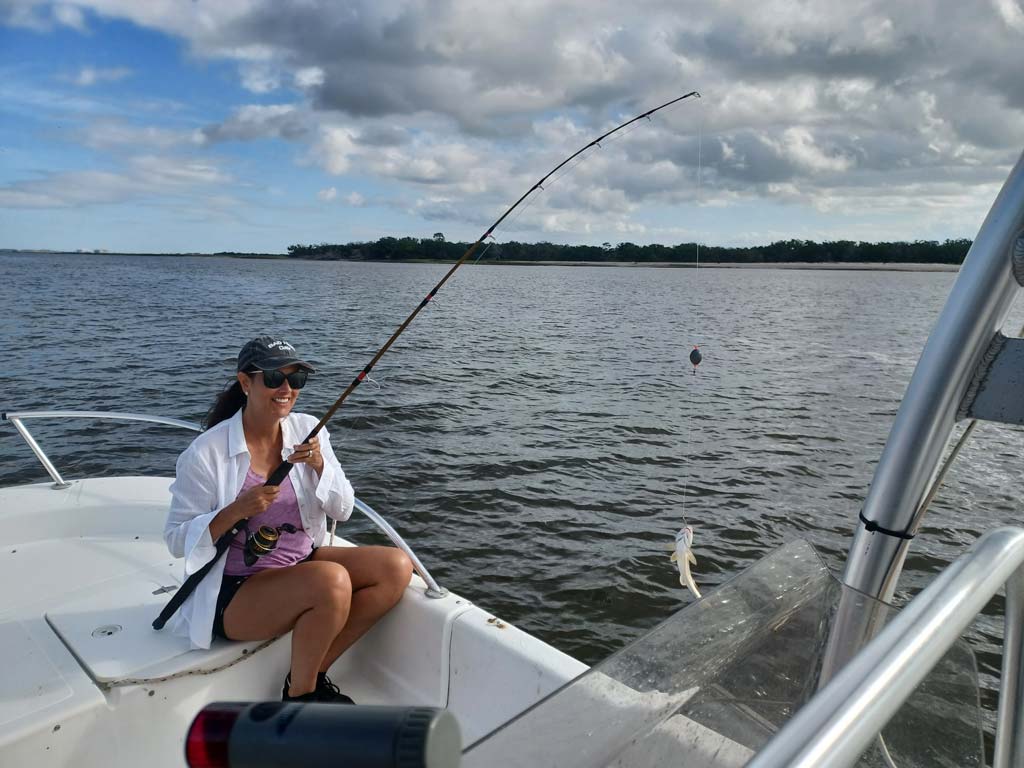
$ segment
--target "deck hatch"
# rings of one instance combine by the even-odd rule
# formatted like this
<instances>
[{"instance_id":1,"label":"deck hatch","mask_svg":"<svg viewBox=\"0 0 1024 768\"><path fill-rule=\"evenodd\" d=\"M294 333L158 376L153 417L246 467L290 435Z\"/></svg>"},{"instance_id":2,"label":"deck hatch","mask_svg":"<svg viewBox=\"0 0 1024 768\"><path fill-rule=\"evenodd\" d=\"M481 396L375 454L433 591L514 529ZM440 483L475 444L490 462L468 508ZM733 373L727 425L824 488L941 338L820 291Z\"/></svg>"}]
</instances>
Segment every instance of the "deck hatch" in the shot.
<instances>
[{"instance_id":1,"label":"deck hatch","mask_svg":"<svg viewBox=\"0 0 1024 768\"><path fill-rule=\"evenodd\" d=\"M135 676L142 670L168 661L189 651L189 642L168 632L155 632L150 624L166 602L165 594L153 594L162 586L155 575L151 578L141 575L106 583L87 595L80 596L46 613L46 620L95 681L101 684ZM162 573L160 577L166 585L168 576Z\"/></svg>"}]
</instances>

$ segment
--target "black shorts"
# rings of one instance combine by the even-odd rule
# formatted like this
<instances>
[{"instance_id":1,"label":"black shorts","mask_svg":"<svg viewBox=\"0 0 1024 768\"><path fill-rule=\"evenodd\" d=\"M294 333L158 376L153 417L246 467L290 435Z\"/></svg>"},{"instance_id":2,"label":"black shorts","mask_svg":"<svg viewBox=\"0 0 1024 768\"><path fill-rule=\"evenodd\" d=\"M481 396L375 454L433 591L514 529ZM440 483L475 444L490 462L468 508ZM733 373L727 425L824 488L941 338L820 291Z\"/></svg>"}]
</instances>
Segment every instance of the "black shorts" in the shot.
<instances>
[{"instance_id":1,"label":"black shorts","mask_svg":"<svg viewBox=\"0 0 1024 768\"><path fill-rule=\"evenodd\" d=\"M222 579L220 590L217 598L212 631L214 636L224 639L231 640L226 634L223 621L224 612L242 585L251 575L234 576L225 574ZM305 562L312 559L316 549L315 547L308 555L298 562Z\"/></svg>"}]
</instances>

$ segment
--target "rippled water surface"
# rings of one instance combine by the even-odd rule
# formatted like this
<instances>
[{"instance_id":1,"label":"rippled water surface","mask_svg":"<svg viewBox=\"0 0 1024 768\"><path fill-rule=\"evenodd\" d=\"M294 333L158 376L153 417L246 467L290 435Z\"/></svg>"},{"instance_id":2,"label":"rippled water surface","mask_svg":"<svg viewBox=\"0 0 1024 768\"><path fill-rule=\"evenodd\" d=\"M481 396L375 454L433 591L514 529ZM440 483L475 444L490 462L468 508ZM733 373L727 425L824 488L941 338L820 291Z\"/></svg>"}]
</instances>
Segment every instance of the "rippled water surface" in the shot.
<instances>
[{"instance_id":1,"label":"rippled water surface","mask_svg":"<svg viewBox=\"0 0 1024 768\"><path fill-rule=\"evenodd\" d=\"M462 268L350 399L330 426L337 452L360 497L389 517L443 584L588 663L603 657L691 600L668 559L667 548L685 516L695 530L697 583L709 590L784 542L803 536L839 571L864 493L920 349L956 276L946 273L511 266ZM320 415L448 267L442 266L205 258L0 254L0 409L136 410L198 421L230 375L241 343L260 333L283 334L321 368L299 399L300 409ZM984 424L960 457L911 551L902 585L917 590L986 529L1022 518L1017 493L1021 432ZM32 430L66 476L173 473L174 460L191 435L168 428L77 421L32 423ZM0 426L0 486L39 480L45 475L11 426ZM985 675L997 674L999 621L983 617L970 635ZM377 540L366 522L353 519L345 533L359 541ZM696 342L705 358L694 377L686 356Z\"/></svg>"}]
</instances>

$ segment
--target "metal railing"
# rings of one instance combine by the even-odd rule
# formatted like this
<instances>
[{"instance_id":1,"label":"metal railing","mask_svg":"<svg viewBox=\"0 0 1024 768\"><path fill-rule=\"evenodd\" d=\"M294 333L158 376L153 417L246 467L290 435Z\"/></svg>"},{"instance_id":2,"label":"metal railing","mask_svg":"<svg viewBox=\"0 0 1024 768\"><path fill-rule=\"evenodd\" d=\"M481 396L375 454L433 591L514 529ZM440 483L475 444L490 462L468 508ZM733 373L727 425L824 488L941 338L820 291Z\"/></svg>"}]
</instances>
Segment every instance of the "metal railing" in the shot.
<instances>
[{"instance_id":1,"label":"metal railing","mask_svg":"<svg viewBox=\"0 0 1024 768\"><path fill-rule=\"evenodd\" d=\"M882 531L909 532L922 521L917 516L942 459L942 455L957 420L959 407L973 380L977 366L1005 321L1021 286L1016 279L1014 257L1024 233L1024 157L1023 153L1001 189L965 258L951 292L923 350L896 415L863 506L861 518L851 545L843 578L844 584L885 602L893 596L911 540L888 535ZM865 520L879 526L869 530Z\"/></svg>"},{"instance_id":2,"label":"metal railing","mask_svg":"<svg viewBox=\"0 0 1024 768\"><path fill-rule=\"evenodd\" d=\"M999 699L993 768L1024 767L1024 683L1021 664L1024 638L1024 529L1005 527L989 532L920 593L777 733L770 743L747 764L747 768L837 768L854 765L885 725L998 590L1006 584L1006 604L1002 673Z\"/></svg>"},{"instance_id":3,"label":"metal railing","mask_svg":"<svg viewBox=\"0 0 1024 768\"><path fill-rule=\"evenodd\" d=\"M198 432L203 431L198 423L164 417L133 413L117 412L46 410L47 411L0 412L0 421L9 421L14 426L53 480L55 489L64 489L70 487L71 483L64 480L54 465L24 424L22 420L36 418L89 418L106 420L137 421L167 425ZM402 550L410 559L415 569L427 585L426 596L439 599L449 594L445 588L440 587L410 547L392 526L385 521L383 517L362 501L355 499L355 507L378 527L396 547ZM330 532L333 542L336 521L332 521Z\"/></svg>"},{"instance_id":4,"label":"metal railing","mask_svg":"<svg viewBox=\"0 0 1024 768\"><path fill-rule=\"evenodd\" d=\"M410 559L415 569L427 585L427 597L440 598L446 596L448 591L438 585L412 550L386 520L369 506L357 498L354 507L368 518L397 546L402 549ZM332 521L331 535L334 536L334 527L337 521Z\"/></svg>"},{"instance_id":5,"label":"metal railing","mask_svg":"<svg viewBox=\"0 0 1024 768\"><path fill-rule=\"evenodd\" d=\"M89 418L109 420L123 420L149 422L173 426L198 432L202 430L199 424L170 418L132 413L116 412L72 411L49 410L43 411L8 412L0 413L0 420L10 421L18 431L54 481L56 488L60 489L70 487L71 483L64 480L56 468L22 422L26 419L35 418Z\"/></svg>"}]
</instances>

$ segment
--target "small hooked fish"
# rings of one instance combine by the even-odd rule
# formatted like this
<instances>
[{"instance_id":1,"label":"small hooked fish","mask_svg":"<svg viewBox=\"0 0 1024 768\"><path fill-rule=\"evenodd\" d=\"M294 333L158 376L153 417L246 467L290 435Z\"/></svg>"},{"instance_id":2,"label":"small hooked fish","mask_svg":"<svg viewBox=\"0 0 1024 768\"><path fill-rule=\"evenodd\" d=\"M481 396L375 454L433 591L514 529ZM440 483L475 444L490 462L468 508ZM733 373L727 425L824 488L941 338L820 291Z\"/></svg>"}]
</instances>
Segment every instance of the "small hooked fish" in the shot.
<instances>
[{"instance_id":1,"label":"small hooked fish","mask_svg":"<svg viewBox=\"0 0 1024 768\"><path fill-rule=\"evenodd\" d=\"M692 551L693 535L693 529L689 526L685 526L679 530L675 536L674 551L669 559L677 564L680 574L680 584L688 588L697 599L702 598L690 570L691 564L696 565L696 559Z\"/></svg>"}]
</instances>

